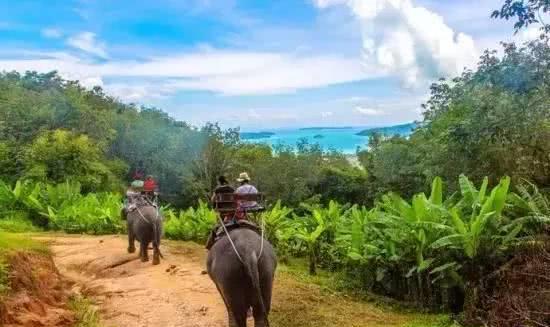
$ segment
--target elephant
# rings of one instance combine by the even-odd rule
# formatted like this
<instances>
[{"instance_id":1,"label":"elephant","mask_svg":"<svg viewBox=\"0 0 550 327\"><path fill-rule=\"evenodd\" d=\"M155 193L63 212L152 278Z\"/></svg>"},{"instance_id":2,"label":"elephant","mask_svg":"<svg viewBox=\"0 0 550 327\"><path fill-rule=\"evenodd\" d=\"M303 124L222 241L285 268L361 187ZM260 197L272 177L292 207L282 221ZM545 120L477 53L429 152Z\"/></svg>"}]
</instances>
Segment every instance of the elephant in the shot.
<instances>
[{"instance_id":1,"label":"elephant","mask_svg":"<svg viewBox=\"0 0 550 327\"><path fill-rule=\"evenodd\" d=\"M162 256L160 249L160 242L163 231L163 219L156 207L149 205L139 206L125 214L127 222L128 238L129 243L128 250L129 253L135 253L135 240L140 241L140 257L142 262L145 262L149 260L148 253L149 242L153 244L153 265L159 264Z\"/></svg>"},{"instance_id":2,"label":"elephant","mask_svg":"<svg viewBox=\"0 0 550 327\"><path fill-rule=\"evenodd\" d=\"M229 231L229 238L225 236L218 240L209 251L207 259L207 272L215 284L226 306L230 327L246 327L247 312L252 306L255 327L269 327L268 317L271 306L272 289L277 260L272 246L267 240L263 239L263 251L262 249L262 238L257 232L247 228L237 228ZM231 244L232 239L235 249Z\"/></svg>"}]
</instances>

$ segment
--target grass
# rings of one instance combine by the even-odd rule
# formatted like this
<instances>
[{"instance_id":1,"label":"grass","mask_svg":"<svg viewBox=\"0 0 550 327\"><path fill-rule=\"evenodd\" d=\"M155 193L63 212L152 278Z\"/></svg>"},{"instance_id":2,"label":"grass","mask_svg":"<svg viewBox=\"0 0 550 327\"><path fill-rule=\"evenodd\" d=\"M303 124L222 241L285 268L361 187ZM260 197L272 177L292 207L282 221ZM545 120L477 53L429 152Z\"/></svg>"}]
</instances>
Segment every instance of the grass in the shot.
<instances>
[{"instance_id":1,"label":"grass","mask_svg":"<svg viewBox=\"0 0 550 327\"><path fill-rule=\"evenodd\" d=\"M9 217L11 218L0 219L0 231L15 233L34 232L40 231L39 227L34 226L31 221L25 218L17 217Z\"/></svg>"},{"instance_id":2,"label":"grass","mask_svg":"<svg viewBox=\"0 0 550 327\"><path fill-rule=\"evenodd\" d=\"M309 276L306 271L306 266L299 261L289 265L280 265L276 276L271 318L273 325L288 327L300 326L305 327L326 327L330 326L371 327L393 326L398 327L442 327L453 326L449 318L445 315L425 314L403 309L398 305L390 305L388 300L377 297L363 297L359 298L347 292L338 291L340 282L336 275L322 271L316 276Z\"/></svg>"},{"instance_id":3,"label":"grass","mask_svg":"<svg viewBox=\"0 0 550 327\"><path fill-rule=\"evenodd\" d=\"M0 231L0 297L4 296L9 289L8 280L8 265L7 263L9 255L15 252L22 251L26 251L38 253L49 253L49 249L42 243L32 240L28 235L20 234L16 234Z\"/></svg>"},{"instance_id":4,"label":"grass","mask_svg":"<svg viewBox=\"0 0 550 327\"><path fill-rule=\"evenodd\" d=\"M74 327L100 327L100 320L99 313L96 306L93 301L89 299L82 296L73 296L70 300L69 304L69 308L75 313L76 321Z\"/></svg>"},{"instance_id":5,"label":"grass","mask_svg":"<svg viewBox=\"0 0 550 327\"><path fill-rule=\"evenodd\" d=\"M31 239L29 235L21 234L17 234L0 231L0 257L4 257L10 253L17 251L28 251L42 253L49 253L49 250L46 245L40 242Z\"/></svg>"}]
</instances>

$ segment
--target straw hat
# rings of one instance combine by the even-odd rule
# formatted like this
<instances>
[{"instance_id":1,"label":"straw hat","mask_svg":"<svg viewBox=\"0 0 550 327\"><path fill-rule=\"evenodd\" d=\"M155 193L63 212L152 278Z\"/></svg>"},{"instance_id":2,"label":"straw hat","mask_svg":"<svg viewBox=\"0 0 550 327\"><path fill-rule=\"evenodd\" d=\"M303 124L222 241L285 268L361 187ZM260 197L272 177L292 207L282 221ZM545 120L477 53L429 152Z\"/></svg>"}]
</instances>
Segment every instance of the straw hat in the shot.
<instances>
[{"instance_id":1,"label":"straw hat","mask_svg":"<svg viewBox=\"0 0 550 327\"><path fill-rule=\"evenodd\" d=\"M250 177L249 177L248 173L244 172L242 173L240 173L239 177L237 179L238 182L249 181L250 181Z\"/></svg>"}]
</instances>

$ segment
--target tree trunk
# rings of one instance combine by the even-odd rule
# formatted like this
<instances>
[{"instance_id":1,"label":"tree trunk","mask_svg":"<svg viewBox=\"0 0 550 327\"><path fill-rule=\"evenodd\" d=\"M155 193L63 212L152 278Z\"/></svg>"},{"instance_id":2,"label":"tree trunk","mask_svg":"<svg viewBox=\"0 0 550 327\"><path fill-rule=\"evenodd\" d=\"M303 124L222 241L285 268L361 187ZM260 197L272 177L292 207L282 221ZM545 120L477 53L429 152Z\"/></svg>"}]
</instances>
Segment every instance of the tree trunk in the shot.
<instances>
[{"instance_id":1,"label":"tree trunk","mask_svg":"<svg viewBox=\"0 0 550 327\"><path fill-rule=\"evenodd\" d=\"M315 250L313 247L310 251L309 256L309 271L310 275L316 275L316 255Z\"/></svg>"}]
</instances>

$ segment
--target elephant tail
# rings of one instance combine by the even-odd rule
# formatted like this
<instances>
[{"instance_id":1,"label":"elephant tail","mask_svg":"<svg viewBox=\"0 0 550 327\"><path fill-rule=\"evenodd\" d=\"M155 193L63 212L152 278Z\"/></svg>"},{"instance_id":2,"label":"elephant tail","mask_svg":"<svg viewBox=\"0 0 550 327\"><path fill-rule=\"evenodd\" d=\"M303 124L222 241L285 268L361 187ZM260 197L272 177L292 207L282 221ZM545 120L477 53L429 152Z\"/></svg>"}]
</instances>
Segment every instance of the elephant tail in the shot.
<instances>
[{"instance_id":1,"label":"elephant tail","mask_svg":"<svg viewBox=\"0 0 550 327\"><path fill-rule=\"evenodd\" d=\"M247 261L244 265L246 269L252 284L253 293L256 298L256 302L257 306L253 306L253 310L259 310L264 318L265 326L269 327L269 324L265 304L263 300L259 274L258 265L259 258L257 257L255 253L252 253Z\"/></svg>"}]
</instances>

